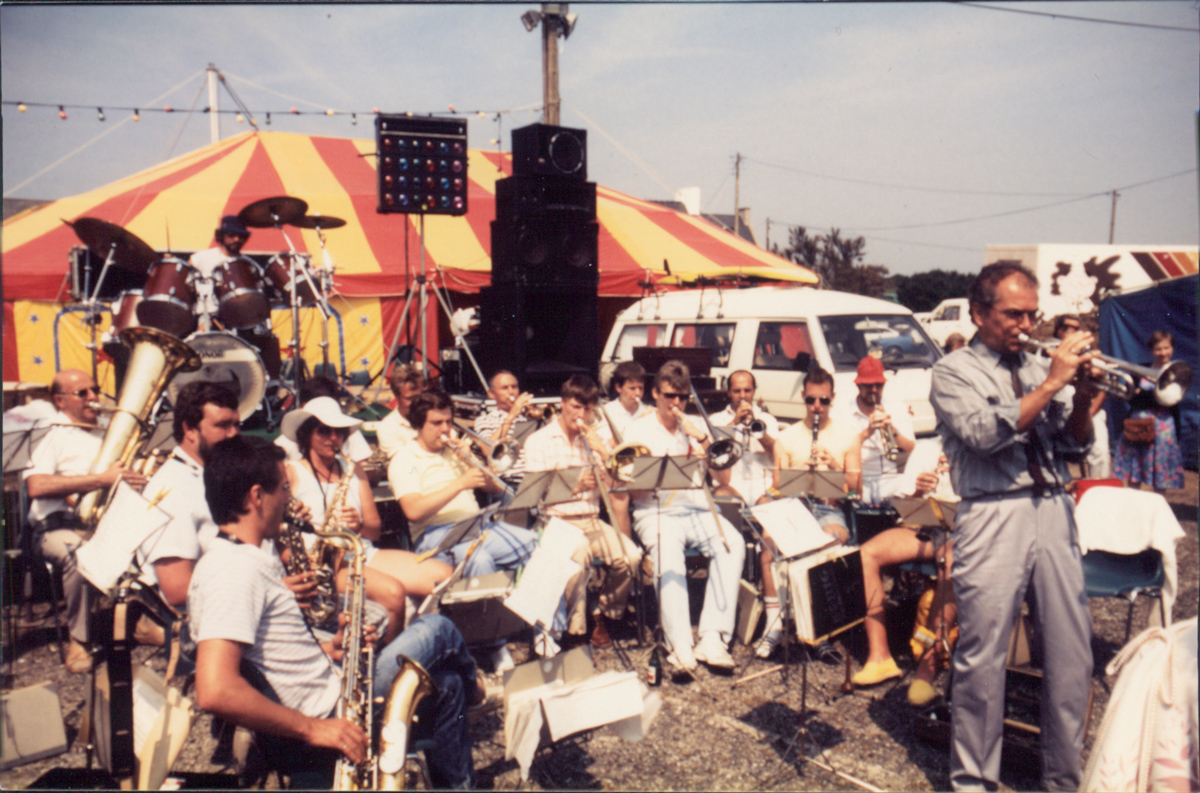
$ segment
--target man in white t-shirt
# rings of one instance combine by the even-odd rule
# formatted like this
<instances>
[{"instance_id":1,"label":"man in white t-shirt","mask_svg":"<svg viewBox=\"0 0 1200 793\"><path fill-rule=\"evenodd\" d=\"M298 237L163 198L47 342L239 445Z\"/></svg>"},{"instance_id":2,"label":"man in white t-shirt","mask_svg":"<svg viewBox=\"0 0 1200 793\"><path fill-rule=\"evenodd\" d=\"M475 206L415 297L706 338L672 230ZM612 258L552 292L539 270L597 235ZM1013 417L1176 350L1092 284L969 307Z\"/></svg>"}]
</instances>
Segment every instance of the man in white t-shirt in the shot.
<instances>
[{"instance_id":1,"label":"man in white t-shirt","mask_svg":"<svg viewBox=\"0 0 1200 793\"><path fill-rule=\"evenodd\" d=\"M27 519L28 553L39 553L61 570L71 642L65 663L71 672L82 673L91 668L91 657L88 648L88 586L76 563L75 551L84 541L80 533L82 526L74 511L77 497L96 490L110 488L121 480L138 489L146 483L146 478L115 462L99 473L91 473L91 468L99 454L104 434L96 425L98 413L95 402L101 394L93 378L82 370L69 369L58 372L51 384L51 398L58 412L50 421L54 427L44 436L31 455L30 466L22 474L30 504Z\"/></svg>"},{"instance_id":2,"label":"man in white t-shirt","mask_svg":"<svg viewBox=\"0 0 1200 793\"><path fill-rule=\"evenodd\" d=\"M889 401L884 396L886 377L882 360L869 354L859 361L855 382L858 391L853 410L846 419L859 435L861 446L862 478L862 496L865 503L878 506L896 493L901 479L900 455L911 452L915 443L915 434L910 413L906 405ZM890 445L884 438L889 432L895 441ZM890 447L893 456L887 455Z\"/></svg>"},{"instance_id":3,"label":"man in white t-shirt","mask_svg":"<svg viewBox=\"0 0 1200 793\"><path fill-rule=\"evenodd\" d=\"M290 788L330 788L336 761L343 756L355 763L363 762L368 748L363 724L334 715L343 683L333 664L341 660L342 631L320 642L308 629L295 595L284 583L284 570L277 556L262 548L263 541L277 538L290 497L282 450L261 438L238 436L219 442L210 451L204 474L206 502L219 528L218 537L196 565L188 595L192 634L197 643L195 688L198 707L256 732L267 763L287 776ZM465 710L480 698L475 666L454 625L438 614L416 619L397 639L376 653L373 690L385 696L407 657L421 666L432 678L435 690L418 705L417 736L430 738L434 746L427 754L434 787L460 789L473 785L470 736Z\"/></svg>"},{"instance_id":4,"label":"man in white t-shirt","mask_svg":"<svg viewBox=\"0 0 1200 793\"><path fill-rule=\"evenodd\" d=\"M743 454L730 470L730 485L748 505L754 505L772 484L775 442L780 433L776 418L755 404L756 381L752 373L744 369L729 374L728 387L729 406L710 417L714 427L731 427L734 433L733 438L743 447ZM761 422L762 432L758 438L751 430L751 422Z\"/></svg>"},{"instance_id":5,"label":"man in white t-shirt","mask_svg":"<svg viewBox=\"0 0 1200 793\"><path fill-rule=\"evenodd\" d=\"M633 493L633 525L655 566L662 625L672 666L692 671L700 660L717 668L730 669L735 665L727 648L733 632L740 578L745 555L745 543L740 533L714 509L701 488ZM656 410L631 423L624 439L644 444L654 456L704 456L713 440L682 414L690 393L690 372L684 363L674 360L664 363L656 375L652 391ZM699 629L699 639L693 648L684 551L690 546L711 559ZM712 472L718 484L728 484L729 471Z\"/></svg>"},{"instance_id":6,"label":"man in white t-shirt","mask_svg":"<svg viewBox=\"0 0 1200 793\"><path fill-rule=\"evenodd\" d=\"M215 382L192 381L181 389L174 402L173 435L177 443L170 456L147 484L143 494L152 499L160 498L157 506L172 518L162 529L151 534L137 550L137 560L143 571L142 580L151 585L157 585L165 601L176 609L186 608L188 589L197 560L216 538L217 526L210 515L205 499L203 476L204 461L213 445L240 432L237 395Z\"/></svg>"},{"instance_id":7,"label":"man in white t-shirt","mask_svg":"<svg viewBox=\"0 0 1200 793\"><path fill-rule=\"evenodd\" d=\"M620 441L624 441L624 435L630 423L655 409L643 403L645 370L643 366L635 361L626 361L616 367L612 376L612 383L617 399L606 404L604 409L612 428L618 435Z\"/></svg>"},{"instance_id":8,"label":"man in white t-shirt","mask_svg":"<svg viewBox=\"0 0 1200 793\"><path fill-rule=\"evenodd\" d=\"M402 446L416 438L417 433L407 417L413 400L427 388L427 382L422 371L411 365L397 364L393 368L388 377L389 386L397 402L396 408L377 424L376 435L378 446L386 454L389 461L399 450Z\"/></svg>"}]
</instances>

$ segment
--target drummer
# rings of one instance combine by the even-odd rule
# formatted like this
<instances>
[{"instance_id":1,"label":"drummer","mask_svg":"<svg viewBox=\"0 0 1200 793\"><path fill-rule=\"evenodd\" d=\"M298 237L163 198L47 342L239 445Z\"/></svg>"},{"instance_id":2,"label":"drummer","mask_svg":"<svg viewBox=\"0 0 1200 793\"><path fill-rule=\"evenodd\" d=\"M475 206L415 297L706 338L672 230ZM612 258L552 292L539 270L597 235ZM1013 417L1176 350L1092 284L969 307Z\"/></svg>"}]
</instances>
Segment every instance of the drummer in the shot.
<instances>
[{"instance_id":1,"label":"drummer","mask_svg":"<svg viewBox=\"0 0 1200 793\"><path fill-rule=\"evenodd\" d=\"M223 216L214 234L216 246L193 253L188 262L197 272L196 290L199 319L198 330L202 332L212 330L212 318L216 316L219 305L214 289L214 273L221 265L239 259L251 260L240 253L250 236L250 231L237 215ZM258 348L269 376L274 379L279 377L281 369L281 357L278 339L270 330L270 319L255 327L238 329L238 335ZM259 268L254 264L256 274Z\"/></svg>"}]
</instances>

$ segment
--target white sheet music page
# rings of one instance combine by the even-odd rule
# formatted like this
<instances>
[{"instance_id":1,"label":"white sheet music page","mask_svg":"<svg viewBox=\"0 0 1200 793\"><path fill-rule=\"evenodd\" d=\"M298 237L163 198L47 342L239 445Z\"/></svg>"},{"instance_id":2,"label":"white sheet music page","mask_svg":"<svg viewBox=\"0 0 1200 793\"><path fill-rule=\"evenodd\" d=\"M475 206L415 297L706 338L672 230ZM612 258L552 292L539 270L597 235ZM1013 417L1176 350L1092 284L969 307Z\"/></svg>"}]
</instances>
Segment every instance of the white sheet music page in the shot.
<instances>
[{"instance_id":1,"label":"white sheet music page","mask_svg":"<svg viewBox=\"0 0 1200 793\"><path fill-rule=\"evenodd\" d=\"M570 557L584 541L585 536L582 530L560 518L551 518L547 523L540 542L523 571L515 589L505 600L505 606L532 625L539 624L548 628L552 623L554 613L565 590L568 580L583 568Z\"/></svg>"},{"instance_id":2,"label":"white sheet music page","mask_svg":"<svg viewBox=\"0 0 1200 793\"><path fill-rule=\"evenodd\" d=\"M834 539L823 530L815 518L799 499L794 497L772 501L768 503L751 507L751 512L774 542L785 559L791 558L815 551L830 544Z\"/></svg>"},{"instance_id":3,"label":"white sheet music page","mask_svg":"<svg viewBox=\"0 0 1200 793\"><path fill-rule=\"evenodd\" d=\"M103 592L109 592L130 565L136 549L154 533L165 527L172 517L158 506L155 493L141 494L120 480L113 499L102 517L92 538L77 550L76 555L80 572L95 586Z\"/></svg>"}]
</instances>

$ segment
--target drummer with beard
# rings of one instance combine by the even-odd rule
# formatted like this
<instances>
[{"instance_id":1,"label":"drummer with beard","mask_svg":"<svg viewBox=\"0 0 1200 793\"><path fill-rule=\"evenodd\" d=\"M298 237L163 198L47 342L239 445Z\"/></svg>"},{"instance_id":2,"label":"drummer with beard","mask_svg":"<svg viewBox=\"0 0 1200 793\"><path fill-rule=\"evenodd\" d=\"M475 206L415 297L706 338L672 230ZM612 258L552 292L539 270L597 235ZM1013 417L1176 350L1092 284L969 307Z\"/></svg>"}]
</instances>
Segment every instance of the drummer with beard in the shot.
<instances>
[{"instance_id":1,"label":"drummer with beard","mask_svg":"<svg viewBox=\"0 0 1200 793\"><path fill-rule=\"evenodd\" d=\"M215 271L222 265L240 259L248 259L241 252L250 236L250 231L236 215L223 216L214 234L216 246L193 253L188 262L198 273L196 288L200 331L212 330L211 323L217 312L219 305L213 288ZM269 319L258 326L238 329L236 334L250 343L258 349L269 375L273 379L279 379L282 363L278 338L271 332ZM254 263L255 273L259 272L258 266Z\"/></svg>"}]
</instances>

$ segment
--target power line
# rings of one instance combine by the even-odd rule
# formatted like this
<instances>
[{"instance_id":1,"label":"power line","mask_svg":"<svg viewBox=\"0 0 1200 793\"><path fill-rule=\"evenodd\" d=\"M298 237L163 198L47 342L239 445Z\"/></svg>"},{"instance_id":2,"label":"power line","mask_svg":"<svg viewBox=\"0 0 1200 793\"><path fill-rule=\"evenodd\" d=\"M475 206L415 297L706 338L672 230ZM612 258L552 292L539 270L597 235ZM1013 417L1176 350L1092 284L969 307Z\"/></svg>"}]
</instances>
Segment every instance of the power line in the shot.
<instances>
[{"instance_id":1,"label":"power line","mask_svg":"<svg viewBox=\"0 0 1200 793\"><path fill-rule=\"evenodd\" d=\"M986 215L925 223L883 227L868 227L860 228L861 231L879 231L902 230L958 224L1014 215L1065 205L1103 196L1111 196L1111 189L1061 201ZM1186 170L1113 189L1123 191L1197 172L1196 167Z\"/></svg>"},{"instance_id":2,"label":"power line","mask_svg":"<svg viewBox=\"0 0 1200 793\"><path fill-rule=\"evenodd\" d=\"M1162 25L1068 15L1050 12L1044 12L1008 7L1001 7L972 2L964 1L953 1L949 4L983 9L1070 20L1152 29L1196 33L1200 32L1200 28L1190 28L1179 26Z\"/></svg>"},{"instance_id":3,"label":"power line","mask_svg":"<svg viewBox=\"0 0 1200 793\"><path fill-rule=\"evenodd\" d=\"M922 192L979 195L998 196L1068 197L1079 197L1080 193L1064 193L987 191L946 188L926 187L884 182L837 176L809 171L795 167L777 164L751 157L743 156L743 160L747 160L769 167L802 174L809 176L837 181L874 186L902 189Z\"/></svg>"}]
</instances>

